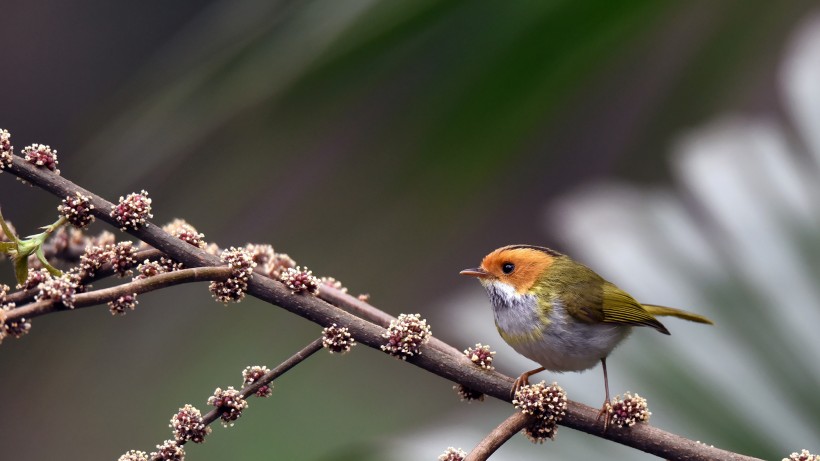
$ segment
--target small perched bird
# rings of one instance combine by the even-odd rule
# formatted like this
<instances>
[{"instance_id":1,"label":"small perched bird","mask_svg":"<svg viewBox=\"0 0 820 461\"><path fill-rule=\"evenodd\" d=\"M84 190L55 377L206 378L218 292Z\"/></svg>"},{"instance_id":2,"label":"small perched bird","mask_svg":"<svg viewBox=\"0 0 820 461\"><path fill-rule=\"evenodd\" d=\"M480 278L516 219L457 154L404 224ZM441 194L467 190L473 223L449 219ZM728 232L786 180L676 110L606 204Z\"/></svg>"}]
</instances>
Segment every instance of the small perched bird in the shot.
<instances>
[{"instance_id":1,"label":"small perched bird","mask_svg":"<svg viewBox=\"0 0 820 461\"><path fill-rule=\"evenodd\" d=\"M604 428L608 426L610 397L605 359L618 344L628 336L633 326L649 326L664 334L671 334L655 316L672 316L699 323L713 324L708 318L682 310L637 302L634 298L587 267L556 251L543 247L528 245L513 245L500 248L485 256L479 267L463 270L459 274L477 277L488 293L492 306L497 329L503 339L519 353L541 365L541 367L521 374L513 388L513 394L522 386L529 384L528 377L545 370L559 372L588 370L600 361L603 368L606 399L598 417L604 416Z\"/></svg>"}]
</instances>

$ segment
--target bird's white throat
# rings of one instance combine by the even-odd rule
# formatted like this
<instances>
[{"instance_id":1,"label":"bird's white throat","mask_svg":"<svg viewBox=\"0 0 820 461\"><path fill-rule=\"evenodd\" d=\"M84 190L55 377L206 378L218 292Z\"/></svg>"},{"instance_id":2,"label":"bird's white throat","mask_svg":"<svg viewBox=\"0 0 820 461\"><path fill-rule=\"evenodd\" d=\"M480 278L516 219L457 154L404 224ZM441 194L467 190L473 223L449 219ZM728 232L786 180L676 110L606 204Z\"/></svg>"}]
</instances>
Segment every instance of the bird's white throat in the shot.
<instances>
[{"instance_id":1,"label":"bird's white throat","mask_svg":"<svg viewBox=\"0 0 820 461\"><path fill-rule=\"evenodd\" d=\"M535 295L518 293L512 285L498 281L482 282L492 303L496 326L510 336L529 335L543 322L539 317L537 299Z\"/></svg>"}]
</instances>

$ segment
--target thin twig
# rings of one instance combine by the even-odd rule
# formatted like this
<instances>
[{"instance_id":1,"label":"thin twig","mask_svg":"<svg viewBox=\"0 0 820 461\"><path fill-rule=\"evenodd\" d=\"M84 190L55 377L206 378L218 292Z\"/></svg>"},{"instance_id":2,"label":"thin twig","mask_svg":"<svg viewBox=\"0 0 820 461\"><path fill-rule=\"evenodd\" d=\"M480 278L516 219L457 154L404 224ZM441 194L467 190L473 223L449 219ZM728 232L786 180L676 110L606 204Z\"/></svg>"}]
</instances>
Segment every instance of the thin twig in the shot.
<instances>
[{"instance_id":1,"label":"thin twig","mask_svg":"<svg viewBox=\"0 0 820 461\"><path fill-rule=\"evenodd\" d=\"M138 279L131 282L113 287L75 295L74 304L72 309L76 309L104 304L115 300L121 296L132 294L139 294L174 285L202 281L225 281L231 274L231 269L225 266L218 267L201 267L185 269L160 274L143 279ZM51 313L71 309L57 301L48 300L33 302L5 312L4 320L16 320L22 318L29 319Z\"/></svg>"},{"instance_id":2,"label":"thin twig","mask_svg":"<svg viewBox=\"0 0 820 461\"><path fill-rule=\"evenodd\" d=\"M322 338L318 338L310 343L292 356L264 375L254 383L243 388L239 393L244 400L253 395L263 386L267 385L315 353L322 349L323 345ZM221 408L214 408L203 416L202 422L207 426L219 419L223 411ZM179 441L177 445L183 445L188 441ZM160 460L159 456L154 456L152 460Z\"/></svg>"},{"instance_id":3,"label":"thin twig","mask_svg":"<svg viewBox=\"0 0 820 461\"><path fill-rule=\"evenodd\" d=\"M485 461L502 445L525 427L533 417L520 411L516 411L485 437L467 456L464 461Z\"/></svg>"},{"instance_id":4,"label":"thin twig","mask_svg":"<svg viewBox=\"0 0 820 461\"><path fill-rule=\"evenodd\" d=\"M322 338L318 338L310 343L298 352L264 375L254 383L243 388L240 392L240 394L244 400L257 392L259 388L268 384L306 359L323 348ZM203 418L203 422L208 425L219 418L222 413L219 408L215 408L208 413Z\"/></svg>"},{"instance_id":5,"label":"thin twig","mask_svg":"<svg viewBox=\"0 0 820 461\"><path fill-rule=\"evenodd\" d=\"M123 269L131 269L141 264L146 260L157 260L164 254L158 250L152 248L136 252L133 257L134 261L132 264L124 266ZM112 264L109 262L104 264L101 268L95 271L93 276L89 276L84 277L80 280L80 284L85 285L114 275L115 271ZM7 295L6 301L19 304L33 299L39 290L35 287L27 290L20 290Z\"/></svg>"},{"instance_id":6,"label":"thin twig","mask_svg":"<svg viewBox=\"0 0 820 461\"><path fill-rule=\"evenodd\" d=\"M603 425L596 417L599 410L570 400L562 425L626 445L667 459L693 461L721 460L744 461L759 461L761 460L708 446L645 424L636 425L631 428L603 430ZM313 296L293 294L281 283L265 277L253 276L249 282L248 293L325 327L335 324L346 326L356 341L378 350L383 343L384 328ZM407 362L477 391L509 402L514 379L497 372L484 370L476 366L455 348L435 338L420 348L421 354L408 358ZM113 226L119 226L110 215L113 204L65 179L48 171L38 169L15 156L13 164L7 171L61 198L79 192L90 197L94 215ZM127 231L188 267L215 266L219 264L218 258L173 237L154 224L149 224L139 229ZM344 295L349 305L357 303L352 296Z\"/></svg>"}]
</instances>

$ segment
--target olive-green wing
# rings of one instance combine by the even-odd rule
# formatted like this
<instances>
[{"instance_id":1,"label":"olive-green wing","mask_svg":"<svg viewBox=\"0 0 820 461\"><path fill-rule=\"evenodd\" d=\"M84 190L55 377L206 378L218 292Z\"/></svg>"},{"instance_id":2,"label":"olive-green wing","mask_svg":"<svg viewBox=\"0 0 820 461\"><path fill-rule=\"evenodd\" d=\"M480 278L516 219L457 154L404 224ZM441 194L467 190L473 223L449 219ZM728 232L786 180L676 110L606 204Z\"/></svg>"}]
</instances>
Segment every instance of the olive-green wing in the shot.
<instances>
[{"instance_id":1,"label":"olive-green wing","mask_svg":"<svg viewBox=\"0 0 820 461\"><path fill-rule=\"evenodd\" d=\"M605 316L603 310L603 286L606 282L596 274L592 273L575 280L561 280L559 285L553 289L558 294L557 296L563 306L572 317L582 322L591 324L605 322Z\"/></svg>"},{"instance_id":2,"label":"olive-green wing","mask_svg":"<svg viewBox=\"0 0 820 461\"><path fill-rule=\"evenodd\" d=\"M555 293L557 297L570 315L577 320L586 323L610 323L635 326L650 326L665 334L669 334L668 330L649 312L639 303L628 294L603 278L587 267L574 262L570 262L571 266L557 273L561 274L546 281L540 288L546 293Z\"/></svg>"},{"instance_id":3,"label":"olive-green wing","mask_svg":"<svg viewBox=\"0 0 820 461\"><path fill-rule=\"evenodd\" d=\"M637 326L649 326L654 328L660 332L666 334L670 334L664 325L660 322L638 302L628 294L616 286L609 282L605 282L603 286L603 322Z\"/></svg>"}]
</instances>

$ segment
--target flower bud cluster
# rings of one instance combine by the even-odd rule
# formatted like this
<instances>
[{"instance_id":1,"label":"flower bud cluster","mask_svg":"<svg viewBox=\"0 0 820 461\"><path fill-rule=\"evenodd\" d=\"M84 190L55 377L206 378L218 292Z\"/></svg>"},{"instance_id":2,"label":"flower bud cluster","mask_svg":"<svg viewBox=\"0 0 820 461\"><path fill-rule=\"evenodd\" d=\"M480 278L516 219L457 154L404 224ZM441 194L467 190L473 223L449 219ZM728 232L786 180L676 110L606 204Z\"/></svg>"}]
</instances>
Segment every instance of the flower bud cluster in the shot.
<instances>
[{"instance_id":1,"label":"flower bud cluster","mask_svg":"<svg viewBox=\"0 0 820 461\"><path fill-rule=\"evenodd\" d=\"M524 427L523 431L525 436L533 443L543 443L547 440L554 440L557 434L558 425L551 423L537 418L534 422Z\"/></svg>"},{"instance_id":2,"label":"flower bud cluster","mask_svg":"<svg viewBox=\"0 0 820 461\"><path fill-rule=\"evenodd\" d=\"M460 400L470 403L474 401L483 401L485 396L482 392L476 391L465 386L461 384L456 384L453 388L459 396Z\"/></svg>"},{"instance_id":3,"label":"flower bud cluster","mask_svg":"<svg viewBox=\"0 0 820 461\"><path fill-rule=\"evenodd\" d=\"M3 320L0 324L0 344L7 335L15 338L19 338L25 334L27 334L31 327L31 323L25 318L21 318L13 320L6 319L5 315L16 307L15 303L7 299L7 297L10 287L4 284L0 284L0 320Z\"/></svg>"},{"instance_id":4,"label":"flower bud cluster","mask_svg":"<svg viewBox=\"0 0 820 461\"><path fill-rule=\"evenodd\" d=\"M151 453L150 457L154 459L157 458L162 461L184 461L185 453L182 447L174 440L166 440L161 445L157 445L157 451Z\"/></svg>"},{"instance_id":5,"label":"flower bud cluster","mask_svg":"<svg viewBox=\"0 0 820 461\"><path fill-rule=\"evenodd\" d=\"M179 409L172 417L169 425L172 429L176 442L179 443L189 441L196 443L202 443L206 435L210 433L211 429L204 424L201 412L196 408L188 404Z\"/></svg>"},{"instance_id":6,"label":"flower bud cluster","mask_svg":"<svg viewBox=\"0 0 820 461\"><path fill-rule=\"evenodd\" d=\"M493 357L497 352L491 350L489 345L482 345L481 343L477 343L475 348L470 347L464 350L464 354L474 363L484 369L491 370L495 369L492 365Z\"/></svg>"},{"instance_id":7,"label":"flower bud cluster","mask_svg":"<svg viewBox=\"0 0 820 461\"><path fill-rule=\"evenodd\" d=\"M58 206L58 212L63 216L74 226L80 229L87 228L96 218L90 213L94 209L94 205L90 203L90 197L82 194L76 191L75 195L69 195L63 199L61 205Z\"/></svg>"},{"instance_id":8,"label":"flower bud cluster","mask_svg":"<svg viewBox=\"0 0 820 461\"><path fill-rule=\"evenodd\" d=\"M31 328L31 323L26 317L13 320L5 320L0 327L0 344L7 337L11 337L18 339L29 332ZM0 309L6 313L13 309L7 306Z\"/></svg>"},{"instance_id":9,"label":"flower bud cluster","mask_svg":"<svg viewBox=\"0 0 820 461\"><path fill-rule=\"evenodd\" d=\"M534 422L524 429L525 435L534 443L541 443L548 439L554 439L557 431L557 425L565 415L568 401L565 391L555 382L548 386L543 381L536 384L523 386L517 390L512 403L524 413L535 417Z\"/></svg>"},{"instance_id":10,"label":"flower bud cluster","mask_svg":"<svg viewBox=\"0 0 820 461\"><path fill-rule=\"evenodd\" d=\"M787 458L783 458L783 461L820 461L820 455L816 455L812 454L807 450L803 449L800 453L794 452Z\"/></svg>"},{"instance_id":11,"label":"flower bud cluster","mask_svg":"<svg viewBox=\"0 0 820 461\"><path fill-rule=\"evenodd\" d=\"M80 257L80 261L76 269L80 280L83 280L95 276L97 271L101 269L106 263L110 263L111 267L118 276L123 277L129 275L137 262L136 257L136 249L131 241L123 241L115 244L95 245L90 245L86 247L84 252Z\"/></svg>"},{"instance_id":12,"label":"flower bud cluster","mask_svg":"<svg viewBox=\"0 0 820 461\"><path fill-rule=\"evenodd\" d=\"M467 453L461 449L457 449L453 447L448 447L448 449L442 454L438 456L438 461L462 461L467 457Z\"/></svg>"},{"instance_id":13,"label":"flower bud cluster","mask_svg":"<svg viewBox=\"0 0 820 461\"><path fill-rule=\"evenodd\" d=\"M104 246L93 245L86 247L84 252L80 257L80 261L78 267L79 276L84 279L94 277L97 271L102 268L103 265L111 260L111 246L109 245Z\"/></svg>"},{"instance_id":14,"label":"flower bud cluster","mask_svg":"<svg viewBox=\"0 0 820 461\"><path fill-rule=\"evenodd\" d=\"M219 409L221 413L220 417L222 421L223 426L233 426L234 422L241 416L242 411L248 407L247 401L241 397L240 392L230 386L225 390L217 388L212 396L208 399L207 404Z\"/></svg>"},{"instance_id":15,"label":"flower bud cluster","mask_svg":"<svg viewBox=\"0 0 820 461\"><path fill-rule=\"evenodd\" d=\"M135 257L136 250L133 246L133 242L129 241L124 241L118 243L110 249L111 255L111 261L112 267L116 274L121 277L124 277L132 272L130 269L138 263Z\"/></svg>"},{"instance_id":16,"label":"flower bud cluster","mask_svg":"<svg viewBox=\"0 0 820 461\"><path fill-rule=\"evenodd\" d=\"M108 302L109 309L112 315L124 315L129 310L133 311L138 303L137 297L137 293L133 293L120 296L116 299Z\"/></svg>"},{"instance_id":17,"label":"flower bud cluster","mask_svg":"<svg viewBox=\"0 0 820 461\"><path fill-rule=\"evenodd\" d=\"M0 129L0 173L6 168L11 167L12 163L13 155L13 146L10 140L11 135L8 131L4 129Z\"/></svg>"},{"instance_id":18,"label":"flower bud cluster","mask_svg":"<svg viewBox=\"0 0 820 461\"><path fill-rule=\"evenodd\" d=\"M420 346L428 341L431 334L431 328L424 319L421 319L420 314L400 314L396 320L391 321L390 325L382 337L386 339L388 343L381 345L381 349L386 352L403 360L405 360L409 357L420 354Z\"/></svg>"},{"instance_id":19,"label":"flower bud cluster","mask_svg":"<svg viewBox=\"0 0 820 461\"><path fill-rule=\"evenodd\" d=\"M226 263L232 270L232 277L242 280L246 282L250 279L256 266L251 254L243 249L231 247L231 248L222 252L221 257L222 262Z\"/></svg>"},{"instance_id":20,"label":"flower bud cluster","mask_svg":"<svg viewBox=\"0 0 820 461\"><path fill-rule=\"evenodd\" d=\"M319 279L320 283L320 286L325 286L333 288L343 293L348 293L348 288L344 287L342 283L334 278L335 277L330 277L326 276Z\"/></svg>"},{"instance_id":21,"label":"flower bud cluster","mask_svg":"<svg viewBox=\"0 0 820 461\"><path fill-rule=\"evenodd\" d=\"M322 340L323 346L331 353L338 353L343 354L350 351L352 347L357 344L355 340L350 333L348 328L344 327L340 327L335 323L328 327L324 328L322 334Z\"/></svg>"},{"instance_id":22,"label":"flower bud cluster","mask_svg":"<svg viewBox=\"0 0 820 461\"><path fill-rule=\"evenodd\" d=\"M38 287L42 283L46 281L51 278L50 273L45 269L38 269L36 270L30 269L28 273L26 281L22 285L18 285L18 288L21 288L25 290L30 290Z\"/></svg>"},{"instance_id":23,"label":"flower bud cluster","mask_svg":"<svg viewBox=\"0 0 820 461\"><path fill-rule=\"evenodd\" d=\"M226 304L230 302L239 302L244 298L247 286L256 264L253 260L252 256L246 249L232 247L223 251L220 257L221 261L227 264L232 270L231 276L223 282L211 282L209 289L216 300Z\"/></svg>"},{"instance_id":24,"label":"flower bud cluster","mask_svg":"<svg viewBox=\"0 0 820 461\"><path fill-rule=\"evenodd\" d=\"M37 144L33 144L26 147L23 150L24 159L29 163L38 167L44 167L59 175L60 171L57 167L58 163L57 156L57 150L52 150L49 145Z\"/></svg>"},{"instance_id":25,"label":"flower bud cluster","mask_svg":"<svg viewBox=\"0 0 820 461\"><path fill-rule=\"evenodd\" d=\"M608 411L610 415L610 422L620 428L627 427L631 427L638 422L647 422L652 414L648 410L647 400L641 397L637 394L633 394L626 392L622 398L619 394L608 404Z\"/></svg>"},{"instance_id":26,"label":"flower bud cluster","mask_svg":"<svg viewBox=\"0 0 820 461\"><path fill-rule=\"evenodd\" d=\"M299 265L295 268L288 268L281 272L279 280L289 288L293 294L297 294L306 293L315 294L318 292L319 280L313 275L311 271L306 268L302 269Z\"/></svg>"},{"instance_id":27,"label":"flower bud cluster","mask_svg":"<svg viewBox=\"0 0 820 461\"><path fill-rule=\"evenodd\" d=\"M251 254L252 258L256 265L263 273L268 274L273 268L276 256L276 255L272 246L268 244L257 244L247 243L244 249Z\"/></svg>"},{"instance_id":28,"label":"flower bud cluster","mask_svg":"<svg viewBox=\"0 0 820 461\"><path fill-rule=\"evenodd\" d=\"M124 197L120 196L118 205L115 206L110 215L116 220L122 231L129 229L137 230L147 224L148 220L154 216L151 213L151 205L152 201L144 189L139 194L135 193L131 193Z\"/></svg>"},{"instance_id":29,"label":"flower bud cluster","mask_svg":"<svg viewBox=\"0 0 820 461\"><path fill-rule=\"evenodd\" d=\"M242 371L243 379L243 386L249 386L254 384L264 377L270 370L264 366L248 366ZM262 386L255 392L255 396L265 398L271 396L273 391L273 384L268 383Z\"/></svg>"},{"instance_id":30,"label":"flower bud cluster","mask_svg":"<svg viewBox=\"0 0 820 461\"><path fill-rule=\"evenodd\" d=\"M118 458L118 461L150 461L147 453L143 451L134 450L130 450L125 453Z\"/></svg>"},{"instance_id":31,"label":"flower bud cluster","mask_svg":"<svg viewBox=\"0 0 820 461\"><path fill-rule=\"evenodd\" d=\"M66 307L70 309L74 308L75 295L80 287L78 275L73 273L64 273L62 276L56 277L49 276L44 282L39 283L38 287L39 291L35 296L36 301L49 301L62 303Z\"/></svg>"},{"instance_id":32,"label":"flower bud cluster","mask_svg":"<svg viewBox=\"0 0 820 461\"><path fill-rule=\"evenodd\" d=\"M213 297L218 301L226 305L232 302L239 302L244 299L248 284L237 279L230 278L223 282L211 282L209 285L209 289Z\"/></svg>"},{"instance_id":33,"label":"flower bud cluster","mask_svg":"<svg viewBox=\"0 0 820 461\"><path fill-rule=\"evenodd\" d=\"M144 279L164 273L176 271L181 269L184 267L182 263L179 263L162 255L159 260L153 261L146 259L136 267L139 274L132 279L136 280Z\"/></svg>"},{"instance_id":34,"label":"flower bud cluster","mask_svg":"<svg viewBox=\"0 0 820 461\"><path fill-rule=\"evenodd\" d=\"M150 261L149 259L145 259L144 261L137 266L137 270L138 274L132 280L139 280L155 276L166 272L166 267L158 261Z\"/></svg>"},{"instance_id":35,"label":"flower bud cluster","mask_svg":"<svg viewBox=\"0 0 820 461\"><path fill-rule=\"evenodd\" d=\"M291 257L284 253L275 253L272 261L270 264L270 270L266 272L271 279L280 280L283 272L290 268L295 268L297 264Z\"/></svg>"},{"instance_id":36,"label":"flower bud cluster","mask_svg":"<svg viewBox=\"0 0 820 461\"><path fill-rule=\"evenodd\" d=\"M207 246L204 240L204 234L200 233L191 225L184 220L178 218L163 226L163 230L175 237L198 248L203 249Z\"/></svg>"}]
</instances>

